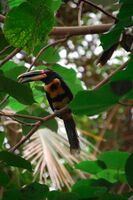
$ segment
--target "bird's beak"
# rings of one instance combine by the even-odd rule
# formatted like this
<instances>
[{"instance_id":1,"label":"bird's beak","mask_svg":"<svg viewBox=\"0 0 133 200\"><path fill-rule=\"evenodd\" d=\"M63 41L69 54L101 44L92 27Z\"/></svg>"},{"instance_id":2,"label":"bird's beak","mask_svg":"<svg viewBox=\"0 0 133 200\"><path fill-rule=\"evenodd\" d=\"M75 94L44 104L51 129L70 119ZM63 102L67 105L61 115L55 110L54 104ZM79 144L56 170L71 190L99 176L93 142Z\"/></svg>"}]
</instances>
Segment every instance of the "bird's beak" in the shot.
<instances>
[{"instance_id":1,"label":"bird's beak","mask_svg":"<svg viewBox=\"0 0 133 200\"><path fill-rule=\"evenodd\" d=\"M34 81L41 81L41 80L46 78L47 76L46 71L44 70L38 70L34 71L28 72L22 74L19 76L18 77L19 82L24 83Z\"/></svg>"}]
</instances>

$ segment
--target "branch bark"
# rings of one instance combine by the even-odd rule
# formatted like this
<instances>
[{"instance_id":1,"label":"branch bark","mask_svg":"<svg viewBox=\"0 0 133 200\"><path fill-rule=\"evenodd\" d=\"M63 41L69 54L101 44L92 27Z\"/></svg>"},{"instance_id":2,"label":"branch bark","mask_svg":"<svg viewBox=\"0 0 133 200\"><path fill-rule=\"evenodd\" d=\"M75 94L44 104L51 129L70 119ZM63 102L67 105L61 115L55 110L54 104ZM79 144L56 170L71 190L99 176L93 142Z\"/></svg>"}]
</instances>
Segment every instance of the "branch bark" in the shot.
<instances>
[{"instance_id":1,"label":"branch bark","mask_svg":"<svg viewBox=\"0 0 133 200\"><path fill-rule=\"evenodd\" d=\"M26 136L21 139L18 143L9 150L11 152L13 152L17 149L25 142L35 133L42 124L43 123L46 121L50 120L56 117L57 116L58 116L69 110L67 106L55 112L54 113L42 118L41 121L37 121L35 125Z\"/></svg>"},{"instance_id":2,"label":"branch bark","mask_svg":"<svg viewBox=\"0 0 133 200\"><path fill-rule=\"evenodd\" d=\"M99 25L85 26L77 26L61 27L54 27L50 33L49 35L52 36L60 36L75 35L80 35L93 34L97 34L106 32L110 29L113 24L103 24ZM0 22L3 23L4 23L5 17L6 16L0 15Z\"/></svg>"},{"instance_id":3,"label":"branch bark","mask_svg":"<svg viewBox=\"0 0 133 200\"><path fill-rule=\"evenodd\" d=\"M51 31L49 35L54 36L63 36L72 35L70 36L79 35L94 34L106 33L104 32L106 32L110 29L113 24L103 24L99 25L85 26L77 26L61 27L54 27L52 31Z\"/></svg>"},{"instance_id":4,"label":"branch bark","mask_svg":"<svg viewBox=\"0 0 133 200\"><path fill-rule=\"evenodd\" d=\"M106 83L107 83L112 76L119 71L125 68L129 61L130 60L127 61L113 71L109 74L107 78L104 79L96 85L93 89L94 90L98 89L99 88Z\"/></svg>"}]
</instances>

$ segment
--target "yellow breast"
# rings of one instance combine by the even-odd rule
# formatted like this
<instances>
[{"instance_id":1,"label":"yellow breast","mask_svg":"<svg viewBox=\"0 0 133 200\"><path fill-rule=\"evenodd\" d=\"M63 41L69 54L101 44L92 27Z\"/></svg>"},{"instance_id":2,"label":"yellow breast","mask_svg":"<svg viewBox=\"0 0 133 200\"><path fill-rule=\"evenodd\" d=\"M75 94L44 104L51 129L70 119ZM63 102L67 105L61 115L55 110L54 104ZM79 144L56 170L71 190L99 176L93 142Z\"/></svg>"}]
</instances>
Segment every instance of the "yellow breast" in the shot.
<instances>
[{"instance_id":1,"label":"yellow breast","mask_svg":"<svg viewBox=\"0 0 133 200\"><path fill-rule=\"evenodd\" d=\"M56 79L52 79L54 80L50 83L44 86L45 91L48 93L51 98L53 98L57 97L57 96L65 93L65 91L61 86L61 82L58 78L54 78Z\"/></svg>"}]
</instances>

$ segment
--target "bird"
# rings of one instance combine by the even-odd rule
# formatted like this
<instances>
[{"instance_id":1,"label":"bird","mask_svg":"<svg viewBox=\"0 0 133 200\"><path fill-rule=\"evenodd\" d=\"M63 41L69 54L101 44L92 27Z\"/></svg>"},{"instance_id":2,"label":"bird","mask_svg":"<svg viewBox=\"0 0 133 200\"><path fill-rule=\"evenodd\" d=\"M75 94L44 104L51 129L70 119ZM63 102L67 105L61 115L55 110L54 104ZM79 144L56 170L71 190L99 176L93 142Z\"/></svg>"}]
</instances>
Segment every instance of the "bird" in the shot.
<instances>
[{"instance_id":1,"label":"bird","mask_svg":"<svg viewBox=\"0 0 133 200\"><path fill-rule=\"evenodd\" d=\"M42 81L42 82L44 85L44 90L46 94L47 99L51 108L54 112L59 110L63 108L69 104L72 100L73 99L73 95L70 89L65 82L61 76L52 70L50 69L46 69L42 70L38 70L22 73L18 78L19 82L24 83L35 81ZM75 121L74 121L72 112L69 108L66 112L58 116L60 118L63 120L67 135L70 146L70 152L73 154L78 153L80 152L80 148L78 136L77 132L76 127Z\"/></svg>"}]
</instances>

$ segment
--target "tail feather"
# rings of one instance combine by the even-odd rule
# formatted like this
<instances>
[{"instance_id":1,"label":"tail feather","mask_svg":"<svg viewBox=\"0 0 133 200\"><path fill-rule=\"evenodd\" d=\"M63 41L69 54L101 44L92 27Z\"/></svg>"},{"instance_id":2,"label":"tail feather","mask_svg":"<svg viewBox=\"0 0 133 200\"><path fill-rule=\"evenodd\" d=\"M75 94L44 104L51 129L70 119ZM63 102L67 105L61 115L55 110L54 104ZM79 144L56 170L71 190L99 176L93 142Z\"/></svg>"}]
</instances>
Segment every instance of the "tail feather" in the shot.
<instances>
[{"instance_id":1,"label":"tail feather","mask_svg":"<svg viewBox=\"0 0 133 200\"><path fill-rule=\"evenodd\" d=\"M106 64L107 62L111 57L117 47L119 43L117 43L115 44L108 49L103 52L97 61L96 64L101 64L102 66Z\"/></svg>"},{"instance_id":2,"label":"tail feather","mask_svg":"<svg viewBox=\"0 0 133 200\"><path fill-rule=\"evenodd\" d=\"M80 150L79 142L78 137L78 135L76 129L75 123L73 118L71 115L71 118L67 119L64 120L64 124L66 129L67 134L70 146L70 149L71 153L79 152Z\"/></svg>"}]
</instances>

